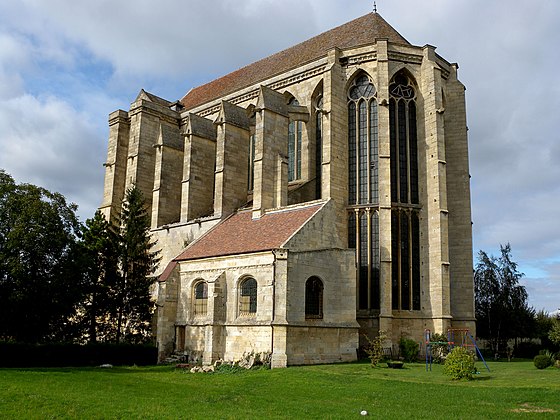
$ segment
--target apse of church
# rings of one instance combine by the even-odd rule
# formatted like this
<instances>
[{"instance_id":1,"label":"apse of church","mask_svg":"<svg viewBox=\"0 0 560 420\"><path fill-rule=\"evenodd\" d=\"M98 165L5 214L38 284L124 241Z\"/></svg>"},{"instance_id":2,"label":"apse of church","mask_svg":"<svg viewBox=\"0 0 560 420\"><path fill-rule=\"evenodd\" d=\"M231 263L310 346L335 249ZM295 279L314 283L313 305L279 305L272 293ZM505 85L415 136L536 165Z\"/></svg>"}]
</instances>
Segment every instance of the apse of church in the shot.
<instances>
[{"instance_id":1,"label":"apse of church","mask_svg":"<svg viewBox=\"0 0 560 420\"><path fill-rule=\"evenodd\" d=\"M363 334L374 336L380 330L387 331L389 347L403 336L421 342L425 328L440 333L451 327L475 328L472 268L472 244L465 89L457 77L458 66L443 59L430 44L421 47L410 44L377 13L370 13L188 92L180 101L170 102L142 90L128 111L117 110L109 116L110 131L102 210L108 219L116 213L127 188L134 184L142 190L152 214L152 231L164 255L154 296L157 300L157 341L161 360L174 351L207 364L219 359L238 360L249 351L270 354L273 367L354 360Z\"/></svg>"}]
</instances>

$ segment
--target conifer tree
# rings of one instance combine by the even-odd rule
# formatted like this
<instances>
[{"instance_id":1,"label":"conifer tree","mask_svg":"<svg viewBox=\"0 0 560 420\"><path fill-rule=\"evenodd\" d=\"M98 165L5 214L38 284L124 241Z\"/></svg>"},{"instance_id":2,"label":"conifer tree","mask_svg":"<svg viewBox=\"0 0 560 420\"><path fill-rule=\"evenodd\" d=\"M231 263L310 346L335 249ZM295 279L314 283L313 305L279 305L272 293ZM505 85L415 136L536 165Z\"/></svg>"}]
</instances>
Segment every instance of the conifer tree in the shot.
<instances>
[{"instance_id":1,"label":"conifer tree","mask_svg":"<svg viewBox=\"0 0 560 420\"><path fill-rule=\"evenodd\" d=\"M115 330L111 317L111 310L116 289L118 274L117 270L118 262L118 245L119 241L118 233L98 209L92 219L87 219L83 230L82 249L81 253L84 271L84 300L82 304L81 317L79 324L81 324L82 335L91 342L102 341L110 341L115 335Z\"/></svg>"},{"instance_id":2,"label":"conifer tree","mask_svg":"<svg viewBox=\"0 0 560 420\"><path fill-rule=\"evenodd\" d=\"M152 240L150 233L150 220L141 191L136 186L127 190L118 222L119 228L119 245L118 249L119 261L119 274L117 281L115 298L116 332L115 341L142 342L150 336L150 328L154 307L154 303L151 298L151 287L155 280L153 276L160 259L159 255L160 251L154 251L157 242Z\"/></svg>"}]
</instances>

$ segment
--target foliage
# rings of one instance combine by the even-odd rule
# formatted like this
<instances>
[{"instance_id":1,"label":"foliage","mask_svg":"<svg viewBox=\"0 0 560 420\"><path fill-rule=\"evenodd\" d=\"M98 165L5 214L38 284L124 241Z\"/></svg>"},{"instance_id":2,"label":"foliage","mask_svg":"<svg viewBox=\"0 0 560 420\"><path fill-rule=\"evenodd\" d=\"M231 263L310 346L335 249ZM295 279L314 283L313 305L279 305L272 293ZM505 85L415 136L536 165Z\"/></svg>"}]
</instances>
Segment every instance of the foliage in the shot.
<instances>
[{"instance_id":1,"label":"foliage","mask_svg":"<svg viewBox=\"0 0 560 420\"><path fill-rule=\"evenodd\" d=\"M552 366L553 362L551 362L551 359L549 355L544 354L540 354L536 356L535 356L533 360L534 364L537 369L544 369L550 366Z\"/></svg>"},{"instance_id":2,"label":"foliage","mask_svg":"<svg viewBox=\"0 0 560 420\"><path fill-rule=\"evenodd\" d=\"M384 358L383 345L387 337L385 331L380 330L377 335L374 339L370 339L366 334L364 336L368 342L368 345L364 347L364 350L368 356L371 362L371 367L376 367Z\"/></svg>"},{"instance_id":3,"label":"foliage","mask_svg":"<svg viewBox=\"0 0 560 420\"><path fill-rule=\"evenodd\" d=\"M81 299L83 286L77 241L80 230L80 226L75 213L78 207L74 204L68 204L62 195L31 184L16 184L11 176L0 169L0 338L32 343L65 340L71 340L76 333L69 319L76 313L78 304Z\"/></svg>"},{"instance_id":4,"label":"foliage","mask_svg":"<svg viewBox=\"0 0 560 420\"><path fill-rule=\"evenodd\" d=\"M474 355L467 349L463 347L454 347L448 355L444 364L444 374L451 376L453 380L465 379L469 380L473 378L473 372L475 372Z\"/></svg>"},{"instance_id":5,"label":"foliage","mask_svg":"<svg viewBox=\"0 0 560 420\"><path fill-rule=\"evenodd\" d=\"M556 321L554 317L550 316L547 311L541 310L535 313L533 328L527 336L533 338L540 340L541 346L543 348L552 348L556 347L552 340L549 337L549 333L553 327Z\"/></svg>"},{"instance_id":6,"label":"foliage","mask_svg":"<svg viewBox=\"0 0 560 420\"><path fill-rule=\"evenodd\" d=\"M558 320L555 320L549 332L548 336L551 341L555 344L560 346L560 320L556 319Z\"/></svg>"},{"instance_id":7,"label":"foliage","mask_svg":"<svg viewBox=\"0 0 560 420\"><path fill-rule=\"evenodd\" d=\"M244 372L248 372L246 368L242 367L237 363L223 363L215 367L214 373L221 374L236 374Z\"/></svg>"},{"instance_id":8,"label":"foliage","mask_svg":"<svg viewBox=\"0 0 560 420\"><path fill-rule=\"evenodd\" d=\"M403 358L405 362L415 362L418 360L419 344L414 340L401 337L399 342L399 346L400 354Z\"/></svg>"},{"instance_id":9,"label":"foliage","mask_svg":"<svg viewBox=\"0 0 560 420\"><path fill-rule=\"evenodd\" d=\"M499 258L487 255L484 251L479 251L475 274L475 299L478 335L489 340L492 350L497 354L500 350L500 345L512 338L530 336L533 329L534 319L534 310L527 305L528 296L525 287L520 285L519 281L524 275L517 270L517 264L512 260L510 244L501 247L501 254Z\"/></svg>"},{"instance_id":10,"label":"foliage","mask_svg":"<svg viewBox=\"0 0 560 420\"><path fill-rule=\"evenodd\" d=\"M153 316L154 304L151 299L150 288L155 280L153 276L160 259L159 255L160 251L153 251L157 241L152 241L150 233L150 220L141 191L136 186L127 190L120 215L118 219L118 273L116 280L112 314L115 318L116 329L115 342L125 341L135 343L145 342L150 336L150 324Z\"/></svg>"},{"instance_id":11,"label":"foliage","mask_svg":"<svg viewBox=\"0 0 560 420\"><path fill-rule=\"evenodd\" d=\"M83 239L80 244L84 276L84 296L76 323L81 326L82 338L90 342L103 341L108 341L116 335L115 324L111 319L111 309L114 305L118 275L118 246L119 240L115 227L108 223L100 211L96 211L94 218L86 220L83 230Z\"/></svg>"}]
</instances>

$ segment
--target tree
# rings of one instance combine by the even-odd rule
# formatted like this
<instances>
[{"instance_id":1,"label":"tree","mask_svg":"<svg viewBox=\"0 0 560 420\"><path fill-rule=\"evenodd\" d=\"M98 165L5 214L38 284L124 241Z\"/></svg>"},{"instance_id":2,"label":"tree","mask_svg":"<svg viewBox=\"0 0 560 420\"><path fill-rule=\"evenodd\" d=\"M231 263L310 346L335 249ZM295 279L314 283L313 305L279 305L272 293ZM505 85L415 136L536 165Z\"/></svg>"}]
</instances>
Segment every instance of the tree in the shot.
<instances>
[{"instance_id":1,"label":"tree","mask_svg":"<svg viewBox=\"0 0 560 420\"><path fill-rule=\"evenodd\" d=\"M81 254L85 289L78 322L82 332L82 338L94 343L99 339L103 341L108 341L115 336L115 329L111 317L112 302L116 290L118 274L118 245L119 241L118 234L115 229L98 210L91 219L87 219L82 233Z\"/></svg>"},{"instance_id":2,"label":"tree","mask_svg":"<svg viewBox=\"0 0 560 420\"><path fill-rule=\"evenodd\" d=\"M483 251L479 251L475 274L475 301L477 321L477 329L478 335L489 340L494 352L498 353L501 343L509 339L529 335L534 317L534 310L527 305L528 295L524 286L520 285L519 280L525 275L517 270L517 264L511 258L511 246L508 244L504 246L500 245L501 254L499 258L487 254Z\"/></svg>"},{"instance_id":3,"label":"tree","mask_svg":"<svg viewBox=\"0 0 560 420\"><path fill-rule=\"evenodd\" d=\"M41 342L71 339L73 332L68 321L76 312L77 304L81 299L81 271L78 261L77 239L80 231L80 225L75 214L78 207L74 204L68 204L62 195L31 184L16 184L13 178L0 169L0 338L28 342Z\"/></svg>"},{"instance_id":4,"label":"tree","mask_svg":"<svg viewBox=\"0 0 560 420\"><path fill-rule=\"evenodd\" d=\"M153 276L160 259L159 255L160 251L154 251L157 242L151 240L150 229L150 218L145 208L145 203L141 192L136 186L127 190L118 222L119 228L119 244L118 248L119 264L119 272L116 287L114 313L116 317L116 333L115 340L118 344L123 339L130 342L143 342L150 336L150 329L154 308L154 303L151 298L150 289L155 280Z\"/></svg>"},{"instance_id":5,"label":"tree","mask_svg":"<svg viewBox=\"0 0 560 420\"><path fill-rule=\"evenodd\" d=\"M549 332L548 337L553 343L559 346L560 346L560 319L556 319Z\"/></svg>"}]
</instances>

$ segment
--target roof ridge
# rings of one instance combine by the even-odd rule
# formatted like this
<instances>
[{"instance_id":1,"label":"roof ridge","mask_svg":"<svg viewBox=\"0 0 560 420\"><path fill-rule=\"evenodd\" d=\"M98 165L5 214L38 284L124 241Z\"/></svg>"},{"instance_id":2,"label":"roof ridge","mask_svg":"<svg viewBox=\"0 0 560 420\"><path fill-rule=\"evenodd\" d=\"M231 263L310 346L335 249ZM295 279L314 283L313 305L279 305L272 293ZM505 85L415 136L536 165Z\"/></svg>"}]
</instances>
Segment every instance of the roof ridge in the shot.
<instances>
[{"instance_id":1,"label":"roof ridge","mask_svg":"<svg viewBox=\"0 0 560 420\"><path fill-rule=\"evenodd\" d=\"M187 110L212 101L287 71L325 56L329 50L336 47L343 48L352 48L372 43L378 38L386 38L395 43L411 44L403 37L377 13L369 13L314 36L297 44L256 61L200 86L190 89L180 100Z\"/></svg>"}]
</instances>

